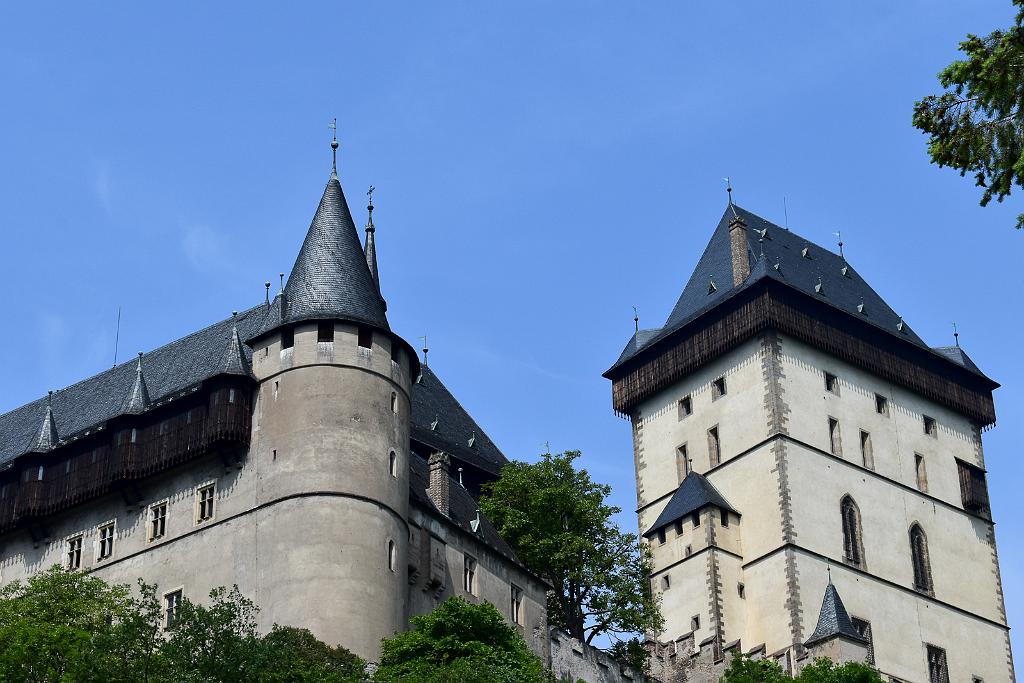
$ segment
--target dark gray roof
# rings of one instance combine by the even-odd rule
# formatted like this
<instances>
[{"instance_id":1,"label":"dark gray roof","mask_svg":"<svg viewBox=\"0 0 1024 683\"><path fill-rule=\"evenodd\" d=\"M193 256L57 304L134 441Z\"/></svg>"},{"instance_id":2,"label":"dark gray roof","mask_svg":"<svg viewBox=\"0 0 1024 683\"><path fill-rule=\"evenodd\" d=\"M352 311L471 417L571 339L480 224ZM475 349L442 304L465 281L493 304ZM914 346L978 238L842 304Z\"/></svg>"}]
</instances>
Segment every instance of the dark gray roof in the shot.
<instances>
[{"instance_id":1,"label":"dark gray roof","mask_svg":"<svg viewBox=\"0 0 1024 683\"><path fill-rule=\"evenodd\" d=\"M468 533L475 536L487 545L521 565L513 550L501 536L486 517L481 513L481 523L479 532L473 532L470 524L477 516L478 505L468 491L452 477L449 483L449 519ZM427 493L429 485L429 471L427 461L416 453L410 453L410 498L440 517L444 517L430 499Z\"/></svg>"},{"instance_id":2,"label":"dark gray roof","mask_svg":"<svg viewBox=\"0 0 1024 683\"><path fill-rule=\"evenodd\" d=\"M289 322L310 319L340 319L368 323L382 329L389 330L384 304L371 273L341 186L336 176L332 175L326 188L284 289L286 318Z\"/></svg>"},{"instance_id":3,"label":"dark gray roof","mask_svg":"<svg viewBox=\"0 0 1024 683\"><path fill-rule=\"evenodd\" d=\"M816 628L810 637L804 644L809 647L815 643L837 636L843 636L861 642L868 642L856 629L835 587L830 580L826 587Z\"/></svg>"},{"instance_id":4,"label":"dark gray roof","mask_svg":"<svg viewBox=\"0 0 1024 683\"><path fill-rule=\"evenodd\" d=\"M507 459L490 438L429 367L423 364L420 375L412 389L411 437L415 440L447 453L486 472L497 475Z\"/></svg>"},{"instance_id":5,"label":"dark gray roof","mask_svg":"<svg viewBox=\"0 0 1024 683\"><path fill-rule=\"evenodd\" d=\"M932 350L936 352L969 370L978 374L984 374L967 354L960 346L949 346L947 347L936 347Z\"/></svg>"},{"instance_id":6,"label":"dark gray roof","mask_svg":"<svg viewBox=\"0 0 1024 683\"><path fill-rule=\"evenodd\" d=\"M245 367L249 367L251 352L245 345L238 346L233 330L233 319L228 318L143 355L141 359L146 390L151 404L172 397L216 375L228 372L226 356L237 351ZM107 420L128 413L136 384L138 360L131 360L54 393L52 397L53 422L60 440L66 441L104 424ZM46 401L44 397L0 416L0 467L34 447L39 436L45 413ZM240 335L251 334L260 327L267 312L264 304L238 314L235 322Z\"/></svg>"},{"instance_id":7,"label":"dark gray roof","mask_svg":"<svg viewBox=\"0 0 1024 683\"><path fill-rule=\"evenodd\" d=\"M52 394L48 394L46 401L45 411L38 436L33 445L32 450L39 453L45 453L57 446L59 442L59 438L56 428L51 402Z\"/></svg>"},{"instance_id":8,"label":"dark gray roof","mask_svg":"<svg viewBox=\"0 0 1024 683\"><path fill-rule=\"evenodd\" d=\"M141 414L149 409L151 402L144 374L142 363L142 358L143 354L140 353L136 365L136 377L125 408L125 413L137 415Z\"/></svg>"},{"instance_id":9,"label":"dark gray roof","mask_svg":"<svg viewBox=\"0 0 1024 683\"><path fill-rule=\"evenodd\" d=\"M643 534L648 537L661 529L707 506L714 506L723 510L739 514L706 477L692 470L676 490L654 524Z\"/></svg>"},{"instance_id":10,"label":"dark gray roof","mask_svg":"<svg viewBox=\"0 0 1024 683\"><path fill-rule=\"evenodd\" d=\"M635 332L623 350L616 362L617 365L633 355L639 350L645 346L661 332L662 328L653 328L651 329L642 329Z\"/></svg>"},{"instance_id":11,"label":"dark gray roof","mask_svg":"<svg viewBox=\"0 0 1024 683\"><path fill-rule=\"evenodd\" d=\"M763 279L773 279L904 340L949 359L947 354L931 349L871 287L843 257L738 206L732 205L727 208L662 329L644 339L635 336L612 368L619 366L642 349L666 337L742 290ZM748 258L752 264L750 276L737 287L733 283L729 227L735 215L747 225ZM981 375L975 366L962 364L966 368Z\"/></svg>"}]
</instances>

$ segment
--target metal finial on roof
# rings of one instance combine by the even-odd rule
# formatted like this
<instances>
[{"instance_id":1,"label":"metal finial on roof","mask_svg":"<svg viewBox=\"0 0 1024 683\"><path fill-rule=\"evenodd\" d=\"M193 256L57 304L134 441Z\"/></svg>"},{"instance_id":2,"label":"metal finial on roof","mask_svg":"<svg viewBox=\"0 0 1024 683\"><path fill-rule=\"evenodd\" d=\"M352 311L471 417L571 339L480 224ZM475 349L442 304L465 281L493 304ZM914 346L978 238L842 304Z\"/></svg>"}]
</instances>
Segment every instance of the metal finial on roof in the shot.
<instances>
[{"instance_id":1,"label":"metal finial on roof","mask_svg":"<svg viewBox=\"0 0 1024 683\"><path fill-rule=\"evenodd\" d=\"M463 469L465 469L461 466L457 468L458 476L458 481L460 485L464 487L463 476Z\"/></svg>"},{"instance_id":2,"label":"metal finial on roof","mask_svg":"<svg viewBox=\"0 0 1024 683\"><path fill-rule=\"evenodd\" d=\"M758 240L759 244L759 249L760 251L759 258L764 258L764 248L763 248L766 230L765 228L765 232L761 234Z\"/></svg>"},{"instance_id":3,"label":"metal finial on roof","mask_svg":"<svg viewBox=\"0 0 1024 683\"><path fill-rule=\"evenodd\" d=\"M955 342L955 346L959 349L959 335L956 322L955 321L952 323L953 329L953 334Z\"/></svg>"},{"instance_id":4,"label":"metal finial on roof","mask_svg":"<svg viewBox=\"0 0 1024 683\"><path fill-rule=\"evenodd\" d=\"M823 291L823 284L821 276L819 274L818 279L818 281L814 288L816 293L821 294Z\"/></svg>"},{"instance_id":5,"label":"metal finial on roof","mask_svg":"<svg viewBox=\"0 0 1024 683\"><path fill-rule=\"evenodd\" d=\"M284 274L282 271L280 274L279 272L280 289L280 293L283 294L284 290Z\"/></svg>"},{"instance_id":6,"label":"metal finial on roof","mask_svg":"<svg viewBox=\"0 0 1024 683\"><path fill-rule=\"evenodd\" d=\"M638 311L636 306L634 304L633 308L634 314L635 332L639 332L639 325L638 327L639 320Z\"/></svg>"},{"instance_id":7,"label":"metal finial on roof","mask_svg":"<svg viewBox=\"0 0 1024 683\"><path fill-rule=\"evenodd\" d=\"M475 446L476 439L476 435L475 431L476 430L472 431L471 436L467 443L467 445L471 448Z\"/></svg>"},{"instance_id":8,"label":"metal finial on roof","mask_svg":"<svg viewBox=\"0 0 1024 683\"><path fill-rule=\"evenodd\" d=\"M331 177L337 179L336 160L336 154L339 144L336 135L337 124L336 123L336 118L334 118L328 127L332 130L332 140L331 144L332 152L332 172Z\"/></svg>"},{"instance_id":9,"label":"metal finial on roof","mask_svg":"<svg viewBox=\"0 0 1024 683\"><path fill-rule=\"evenodd\" d=\"M428 336L424 335L418 338L423 341L423 349L422 347L423 354L423 358L422 365L426 367L428 364L428 355L429 349L427 343L427 337Z\"/></svg>"},{"instance_id":10,"label":"metal finial on roof","mask_svg":"<svg viewBox=\"0 0 1024 683\"><path fill-rule=\"evenodd\" d=\"M831 575L831 568L830 563L826 563L826 567L828 578L828 584L832 584Z\"/></svg>"},{"instance_id":11,"label":"metal finial on roof","mask_svg":"<svg viewBox=\"0 0 1024 683\"><path fill-rule=\"evenodd\" d=\"M841 236L841 231L837 231L833 233L838 239L838 245L841 258L845 261L844 249L844 243Z\"/></svg>"},{"instance_id":12,"label":"metal finial on roof","mask_svg":"<svg viewBox=\"0 0 1024 683\"><path fill-rule=\"evenodd\" d=\"M271 286L271 282L266 280L264 284L265 286L265 305L268 309L270 305L269 290Z\"/></svg>"},{"instance_id":13,"label":"metal finial on roof","mask_svg":"<svg viewBox=\"0 0 1024 683\"><path fill-rule=\"evenodd\" d=\"M380 294L380 285L377 262L375 243L375 227L373 221L373 204L372 197L375 187L371 185L367 191L367 195L369 199L367 208L368 212L368 220L365 229L366 235L364 247L364 253L367 265L374 283Z\"/></svg>"},{"instance_id":14,"label":"metal finial on roof","mask_svg":"<svg viewBox=\"0 0 1024 683\"><path fill-rule=\"evenodd\" d=\"M787 200L786 196L783 197L784 209L784 229L789 230L788 213L788 207Z\"/></svg>"},{"instance_id":15,"label":"metal finial on roof","mask_svg":"<svg viewBox=\"0 0 1024 683\"><path fill-rule=\"evenodd\" d=\"M903 332L904 330L905 324L903 320L902 316L899 316L899 320L896 327L898 331Z\"/></svg>"},{"instance_id":16,"label":"metal finial on roof","mask_svg":"<svg viewBox=\"0 0 1024 683\"><path fill-rule=\"evenodd\" d=\"M734 219L738 219L739 217L735 209L732 196L733 188L731 184L731 179L728 177L724 177L723 179L726 183L727 194L728 198L728 208L732 211L732 215Z\"/></svg>"},{"instance_id":17,"label":"metal finial on roof","mask_svg":"<svg viewBox=\"0 0 1024 683\"><path fill-rule=\"evenodd\" d=\"M863 298L862 298L857 306L857 309L858 313L862 313L863 314L865 310L865 304Z\"/></svg>"}]
</instances>

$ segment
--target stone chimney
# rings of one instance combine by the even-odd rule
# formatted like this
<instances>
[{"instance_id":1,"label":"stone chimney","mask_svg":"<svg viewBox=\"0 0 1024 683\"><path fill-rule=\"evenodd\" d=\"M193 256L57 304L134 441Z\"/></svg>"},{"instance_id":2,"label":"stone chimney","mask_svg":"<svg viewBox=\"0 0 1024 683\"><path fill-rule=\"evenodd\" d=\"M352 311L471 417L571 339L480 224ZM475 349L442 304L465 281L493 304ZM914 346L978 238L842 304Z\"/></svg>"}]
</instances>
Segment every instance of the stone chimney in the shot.
<instances>
[{"instance_id":1,"label":"stone chimney","mask_svg":"<svg viewBox=\"0 0 1024 683\"><path fill-rule=\"evenodd\" d=\"M428 459L429 473L429 482L428 495L439 511L448 517L450 507L449 503L450 499L450 457L445 453L439 451L432 454Z\"/></svg>"},{"instance_id":2,"label":"stone chimney","mask_svg":"<svg viewBox=\"0 0 1024 683\"><path fill-rule=\"evenodd\" d=\"M729 232L733 279L734 286L738 286L746 280L750 273L750 266L748 250L747 226L740 216L735 214L729 225Z\"/></svg>"}]
</instances>

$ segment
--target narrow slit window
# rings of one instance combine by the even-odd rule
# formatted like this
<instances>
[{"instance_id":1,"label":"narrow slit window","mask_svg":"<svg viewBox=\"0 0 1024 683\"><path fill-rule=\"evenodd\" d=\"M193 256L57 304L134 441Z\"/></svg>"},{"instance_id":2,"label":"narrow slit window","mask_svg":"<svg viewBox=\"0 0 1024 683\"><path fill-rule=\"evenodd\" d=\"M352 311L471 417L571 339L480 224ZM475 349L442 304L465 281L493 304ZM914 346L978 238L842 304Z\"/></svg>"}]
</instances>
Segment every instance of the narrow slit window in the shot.
<instances>
[{"instance_id":1,"label":"narrow slit window","mask_svg":"<svg viewBox=\"0 0 1024 683\"><path fill-rule=\"evenodd\" d=\"M839 384L838 377L831 373L825 372L825 387L828 392L838 395L839 393Z\"/></svg>"},{"instance_id":2,"label":"narrow slit window","mask_svg":"<svg viewBox=\"0 0 1024 683\"><path fill-rule=\"evenodd\" d=\"M683 535L683 520L679 519L681 520L677 520L674 524L676 535L678 537Z\"/></svg>"},{"instance_id":3,"label":"narrow slit window","mask_svg":"<svg viewBox=\"0 0 1024 683\"><path fill-rule=\"evenodd\" d=\"M688 452L688 446L684 443L677 447L676 451L678 480L681 482L689 473L690 467Z\"/></svg>"},{"instance_id":4,"label":"narrow slit window","mask_svg":"<svg viewBox=\"0 0 1024 683\"><path fill-rule=\"evenodd\" d=\"M477 559L467 555L464 558L464 564L463 587L465 592L471 595L476 595L476 583Z\"/></svg>"},{"instance_id":5,"label":"narrow slit window","mask_svg":"<svg viewBox=\"0 0 1024 683\"><path fill-rule=\"evenodd\" d=\"M931 594L933 588L932 577L926 537L920 526L915 523L910 529L909 535L911 550L911 557L913 570L915 590Z\"/></svg>"},{"instance_id":6,"label":"narrow slit window","mask_svg":"<svg viewBox=\"0 0 1024 683\"><path fill-rule=\"evenodd\" d=\"M740 599L745 599L745 585L742 583L737 583L737 594Z\"/></svg>"},{"instance_id":7,"label":"narrow slit window","mask_svg":"<svg viewBox=\"0 0 1024 683\"><path fill-rule=\"evenodd\" d=\"M925 460L924 457L920 454L915 453L915 471L917 486L918 489L923 492L927 492L928 486Z\"/></svg>"},{"instance_id":8,"label":"narrow slit window","mask_svg":"<svg viewBox=\"0 0 1024 683\"><path fill-rule=\"evenodd\" d=\"M691 631L698 631L700 628L700 615L694 615L691 619Z\"/></svg>"},{"instance_id":9,"label":"narrow slit window","mask_svg":"<svg viewBox=\"0 0 1024 683\"><path fill-rule=\"evenodd\" d=\"M393 540L388 540L388 566L389 570L393 572L396 571L397 559L396 545Z\"/></svg>"},{"instance_id":10,"label":"narrow slit window","mask_svg":"<svg viewBox=\"0 0 1024 683\"><path fill-rule=\"evenodd\" d=\"M712 400L716 400L727 394L726 378L722 376L713 381L712 386Z\"/></svg>"},{"instance_id":11,"label":"narrow slit window","mask_svg":"<svg viewBox=\"0 0 1024 683\"><path fill-rule=\"evenodd\" d=\"M691 415L692 415L692 397L688 395L679 400L678 405L678 419L682 420Z\"/></svg>"},{"instance_id":12,"label":"narrow slit window","mask_svg":"<svg viewBox=\"0 0 1024 683\"><path fill-rule=\"evenodd\" d=\"M861 536L861 524L859 510L851 497L846 495L841 502L841 517L844 552L844 559L851 564L863 568L864 564L863 548Z\"/></svg>"},{"instance_id":13,"label":"narrow slit window","mask_svg":"<svg viewBox=\"0 0 1024 683\"><path fill-rule=\"evenodd\" d=\"M686 545L684 551L684 557L688 557L692 555L692 545Z\"/></svg>"},{"instance_id":14,"label":"narrow slit window","mask_svg":"<svg viewBox=\"0 0 1024 683\"><path fill-rule=\"evenodd\" d=\"M318 322L318 342L334 342L335 327L333 322Z\"/></svg>"},{"instance_id":15,"label":"narrow slit window","mask_svg":"<svg viewBox=\"0 0 1024 683\"><path fill-rule=\"evenodd\" d=\"M391 392L390 401L390 405L392 413L398 413L398 400L396 392Z\"/></svg>"},{"instance_id":16,"label":"narrow slit window","mask_svg":"<svg viewBox=\"0 0 1024 683\"><path fill-rule=\"evenodd\" d=\"M872 447L871 436L868 432L861 430L860 435L860 446L863 465L869 469L874 469L873 452Z\"/></svg>"},{"instance_id":17,"label":"narrow slit window","mask_svg":"<svg viewBox=\"0 0 1024 683\"><path fill-rule=\"evenodd\" d=\"M708 445L710 465L712 468L721 463L721 450L718 425L708 430Z\"/></svg>"},{"instance_id":18,"label":"narrow slit window","mask_svg":"<svg viewBox=\"0 0 1024 683\"><path fill-rule=\"evenodd\" d=\"M358 329L358 338L357 343L360 348L371 349L372 347L373 334L372 329L368 327L360 326Z\"/></svg>"},{"instance_id":19,"label":"narrow slit window","mask_svg":"<svg viewBox=\"0 0 1024 683\"><path fill-rule=\"evenodd\" d=\"M836 418L828 417L828 423L830 450L833 455L842 456L841 438L839 421Z\"/></svg>"},{"instance_id":20,"label":"narrow slit window","mask_svg":"<svg viewBox=\"0 0 1024 683\"><path fill-rule=\"evenodd\" d=\"M395 451L391 451L389 455L389 472L391 476L397 478L398 474L397 459L397 454Z\"/></svg>"},{"instance_id":21,"label":"narrow slit window","mask_svg":"<svg viewBox=\"0 0 1024 683\"><path fill-rule=\"evenodd\" d=\"M510 615L513 623L519 625L523 624L522 606L523 602L523 590L517 586L513 584L510 587Z\"/></svg>"}]
</instances>

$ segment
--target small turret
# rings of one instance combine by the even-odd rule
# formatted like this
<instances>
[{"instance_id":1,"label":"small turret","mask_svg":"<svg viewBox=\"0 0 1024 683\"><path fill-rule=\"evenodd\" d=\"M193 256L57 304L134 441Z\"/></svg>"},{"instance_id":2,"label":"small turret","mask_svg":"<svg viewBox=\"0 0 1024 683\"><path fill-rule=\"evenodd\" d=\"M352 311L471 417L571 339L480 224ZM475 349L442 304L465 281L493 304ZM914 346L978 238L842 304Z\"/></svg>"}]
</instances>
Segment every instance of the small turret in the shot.
<instances>
[{"instance_id":1,"label":"small turret","mask_svg":"<svg viewBox=\"0 0 1024 683\"><path fill-rule=\"evenodd\" d=\"M237 311L232 311L233 323L228 345L224 358L221 364L221 369L224 374L228 374L250 376L249 366L244 353L241 339L238 332L237 323Z\"/></svg>"},{"instance_id":2,"label":"small turret","mask_svg":"<svg viewBox=\"0 0 1024 683\"><path fill-rule=\"evenodd\" d=\"M43 421L38 435L33 444L33 451L41 453L48 452L57 446L59 442L59 438L55 423L52 407L52 399L53 391L49 391L47 397Z\"/></svg>"},{"instance_id":3,"label":"small turret","mask_svg":"<svg viewBox=\"0 0 1024 683\"><path fill-rule=\"evenodd\" d=\"M147 385L144 376L142 363L143 353L139 351L137 362L135 379L131 390L128 396L127 404L124 412L128 414L132 414L136 415L144 412L150 407L150 398Z\"/></svg>"}]
</instances>

